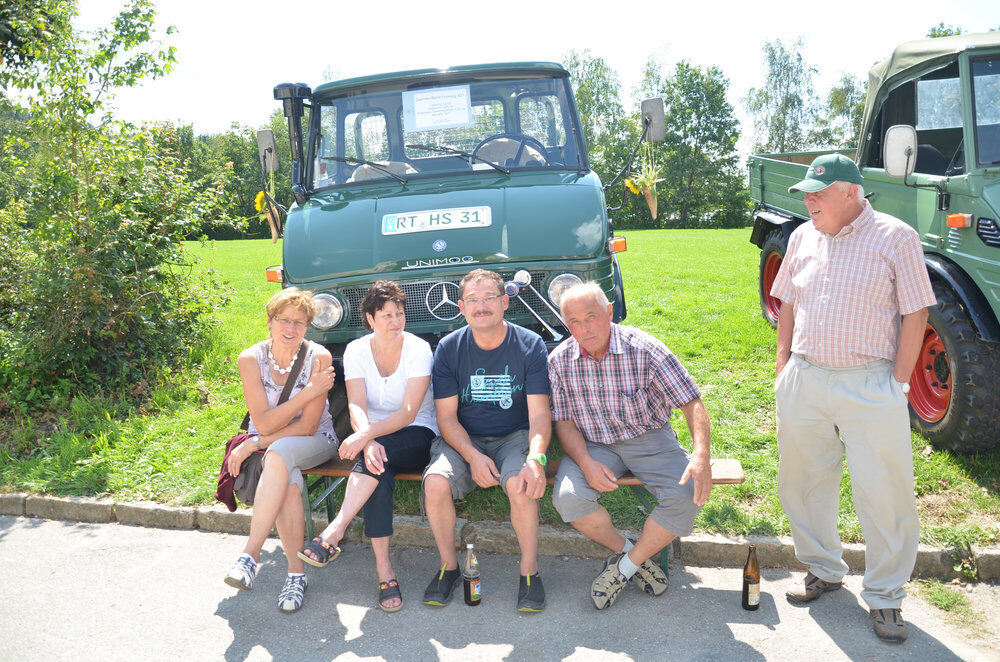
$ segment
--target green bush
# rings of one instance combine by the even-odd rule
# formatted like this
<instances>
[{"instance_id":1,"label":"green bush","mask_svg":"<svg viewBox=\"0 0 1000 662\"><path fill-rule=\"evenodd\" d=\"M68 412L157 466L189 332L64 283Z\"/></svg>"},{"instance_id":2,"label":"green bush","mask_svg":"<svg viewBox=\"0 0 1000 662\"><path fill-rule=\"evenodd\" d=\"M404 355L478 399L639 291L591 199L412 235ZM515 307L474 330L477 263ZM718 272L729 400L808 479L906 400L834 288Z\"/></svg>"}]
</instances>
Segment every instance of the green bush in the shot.
<instances>
[{"instance_id":1,"label":"green bush","mask_svg":"<svg viewBox=\"0 0 1000 662\"><path fill-rule=\"evenodd\" d=\"M182 240L210 222L222 225L232 222L224 207L234 179L230 168L193 178L180 156L177 131L169 125L133 126L115 121L103 105L111 91L169 71L174 51L160 45L150 48L155 11L147 0L136 0L122 9L112 26L86 36L67 26L26 69L0 78L7 87L34 92L20 112L9 114L18 127L5 132L7 164L22 182L23 196L11 197L0 211L0 277L6 286L0 289L0 415L9 410L17 414L43 409L57 411L67 406L71 395L111 389L126 399L143 397L157 375L187 358L192 344L204 334L207 314L225 302L225 291L212 281L211 272L194 275L194 260L183 252ZM74 12L70 2L63 9Z\"/></svg>"}]
</instances>

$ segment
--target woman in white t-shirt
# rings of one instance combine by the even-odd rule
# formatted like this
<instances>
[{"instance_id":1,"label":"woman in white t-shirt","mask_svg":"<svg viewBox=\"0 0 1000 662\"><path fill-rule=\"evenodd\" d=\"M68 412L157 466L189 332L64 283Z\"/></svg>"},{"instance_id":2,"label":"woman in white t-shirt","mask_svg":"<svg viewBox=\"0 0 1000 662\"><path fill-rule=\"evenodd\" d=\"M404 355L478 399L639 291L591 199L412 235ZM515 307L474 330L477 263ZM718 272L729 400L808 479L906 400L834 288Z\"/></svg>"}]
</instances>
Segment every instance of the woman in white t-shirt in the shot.
<instances>
[{"instance_id":1,"label":"woman in white t-shirt","mask_svg":"<svg viewBox=\"0 0 1000 662\"><path fill-rule=\"evenodd\" d=\"M398 473L423 471L428 462L431 442L437 434L436 416L430 385L433 358L429 343L404 331L406 295L397 283L379 280L368 290L360 306L364 324L372 333L348 343L343 357L349 412L354 433L342 441L339 452L342 459L358 459L347 482L343 506L328 527L298 554L304 561L316 567L323 567L340 553L338 545L352 519L364 507L365 535L371 539L379 578L378 604L384 611L393 612L402 608L401 593L389 557L389 538L392 534L394 476Z\"/></svg>"}]
</instances>

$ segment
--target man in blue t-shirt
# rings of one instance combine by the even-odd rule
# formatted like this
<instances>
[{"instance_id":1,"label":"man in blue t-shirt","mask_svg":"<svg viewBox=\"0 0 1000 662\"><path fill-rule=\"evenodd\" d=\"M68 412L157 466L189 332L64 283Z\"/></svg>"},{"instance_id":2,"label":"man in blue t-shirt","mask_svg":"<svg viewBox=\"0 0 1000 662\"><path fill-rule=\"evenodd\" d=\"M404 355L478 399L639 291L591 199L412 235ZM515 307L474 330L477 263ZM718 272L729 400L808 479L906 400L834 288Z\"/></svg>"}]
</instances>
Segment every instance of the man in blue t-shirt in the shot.
<instances>
[{"instance_id":1,"label":"man in blue t-shirt","mask_svg":"<svg viewBox=\"0 0 1000 662\"><path fill-rule=\"evenodd\" d=\"M448 604L461 574L455 548L455 499L464 497L477 485L484 488L500 485L510 500L511 521L521 549L520 573L517 608L521 612L539 612L545 608L545 597L537 566L538 502L546 487L545 464L551 429L546 347L538 334L505 321L503 315L509 304L500 275L478 268L463 277L459 287L459 307L468 325L442 338L435 351L432 381L440 435L432 442L430 463L424 473L423 492L426 512L443 564L425 591L424 603L435 607Z\"/></svg>"}]
</instances>

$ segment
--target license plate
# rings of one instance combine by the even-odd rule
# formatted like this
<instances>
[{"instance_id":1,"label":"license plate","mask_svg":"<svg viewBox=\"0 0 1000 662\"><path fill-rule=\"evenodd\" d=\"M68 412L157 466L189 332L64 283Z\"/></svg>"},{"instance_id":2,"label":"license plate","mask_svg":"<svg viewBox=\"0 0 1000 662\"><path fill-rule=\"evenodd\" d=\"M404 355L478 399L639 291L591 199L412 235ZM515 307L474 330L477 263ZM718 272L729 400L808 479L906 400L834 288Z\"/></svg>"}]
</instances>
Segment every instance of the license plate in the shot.
<instances>
[{"instance_id":1,"label":"license plate","mask_svg":"<svg viewBox=\"0 0 1000 662\"><path fill-rule=\"evenodd\" d=\"M487 206L429 210L416 212L387 214L383 216L381 230L382 235L395 235L431 231L487 227L491 226L491 208Z\"/></svg>"}]
</instances>

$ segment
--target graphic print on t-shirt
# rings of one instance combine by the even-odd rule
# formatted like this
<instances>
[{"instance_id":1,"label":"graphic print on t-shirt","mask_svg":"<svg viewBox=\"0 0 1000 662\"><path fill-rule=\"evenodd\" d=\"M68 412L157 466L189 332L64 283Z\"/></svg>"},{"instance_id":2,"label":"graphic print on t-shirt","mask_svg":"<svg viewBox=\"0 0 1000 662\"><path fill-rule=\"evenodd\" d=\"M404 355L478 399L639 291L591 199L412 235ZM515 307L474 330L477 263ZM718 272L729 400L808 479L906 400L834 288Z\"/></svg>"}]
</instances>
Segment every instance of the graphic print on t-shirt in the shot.
<instances>
[{"instance_id":1,"label":"graphic print on t-shirt","mask_svg":"<svg viewBox=\"0 0 1000 662\"><path fill-rule=\"evenodd\" d=\"M515 375L509 374L509 366L505 366L503 374L485 374L485 369L477 369L475 373L471 375L468 388L462 395L462 402L495 403L503 409L509 409L513 404L513 393L517 390L522 390L524 385L515 385Z\"/></svg>"}]
</instances>

